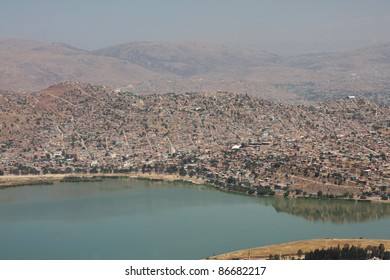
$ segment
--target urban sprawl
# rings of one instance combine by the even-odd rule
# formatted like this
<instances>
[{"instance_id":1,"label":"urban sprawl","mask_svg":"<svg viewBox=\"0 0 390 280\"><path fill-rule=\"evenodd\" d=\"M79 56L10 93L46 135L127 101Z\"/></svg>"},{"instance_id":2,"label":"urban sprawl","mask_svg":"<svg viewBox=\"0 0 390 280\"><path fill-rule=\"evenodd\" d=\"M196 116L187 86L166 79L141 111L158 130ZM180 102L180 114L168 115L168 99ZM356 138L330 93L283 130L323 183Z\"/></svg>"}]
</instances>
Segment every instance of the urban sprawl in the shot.
<instances>
[{"instance_id":1,"label":"urban sprawl","mask_svg":"<svg viewBox=\"0 0 390 280\"><path fill-rule=\"evenodd\" d=\"M375 197L379 200L388 200L390 193L390 108L366 99L348 95L337 100L315 105L292 105L267 101L251 96L223 92L209 93L176 93L141 95L89 84L63 83L35 93L0 92L0 175L53 174L152 173L173 174L200 179L221 189L256 195L343 197L347 199L363 199Z\"/></svg>"}]
</instances>

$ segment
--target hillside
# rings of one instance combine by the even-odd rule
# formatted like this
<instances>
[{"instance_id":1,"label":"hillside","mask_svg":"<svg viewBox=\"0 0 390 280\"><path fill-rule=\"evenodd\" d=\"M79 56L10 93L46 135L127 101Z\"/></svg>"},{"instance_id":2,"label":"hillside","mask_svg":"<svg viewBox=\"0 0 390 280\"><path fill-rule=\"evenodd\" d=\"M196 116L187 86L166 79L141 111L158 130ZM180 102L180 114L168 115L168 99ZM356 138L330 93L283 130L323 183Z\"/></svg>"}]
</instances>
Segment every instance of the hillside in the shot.
<instances>
[{"instance_id":1,"label":"hillside","mask_svg":"<svg viewBox=\"0 0 390 280\"><path fill-rule=\"evenodd\" d=\"M126 88L137 93L200 92L226 91L252 95L274 100L283 100L298 103L326 100L350 95L365 96L388 105L390 85L390 44L382 44L360 49L336 53L320 53L291 56L282 56L259 51L248 51L226 46L198 43L131 42L94 51L81 50L62 43L53 43L19 40L1 40L0 45L0 88L4 90L23 91L29 92L41 89L57 83L75 81L106 85L117 88Z\"/></svg>"},{"instance_id":2,"label":"hillside","mask_svg":"<svg viewBox=\"0 0 390 280\"><path fill-rule=\"evenodd\" d=\"M384 98L388 103L390 83L390 43L374 45L366 48L336 53L325 53L302 55L291 57L284 57L282 63L291 67L312 71L313 75L301 79L300 83L293 83L286 85L293 92L299 92L306 93L307 97L316 100L321 100L324 95L328 99L348 94L353 95L357 94L361 96L372 97L378 101Z\"/></svg>"},{"instance_id":3,"label":"hillside","mask_svg":"<svg viewBox=\"0 0 390 280\"><path fill-rule=\"evenodd\" d=\"M24 91L30 92L44 88L57 83L69 81L79 81L111 85L128 85L131 81L135 83L142 82L146 80L158 80L162 76L157 76L152 72L144 68L129 62L125 62L107 57L94 55L86 51L77 49L62 43L49 43L30 41L26 42L24 41L12 40L10 41L0 41L0 58L1 62L0 69L0 88L5 90Z\"/></svg>"},{"instance_id":4,"label":"hillside","mask_svg":"<svg viewBox=\"0 0 390 280\"><path fill-rule=\"evenodd\" d=\"M23 173L118 172L123 171L177 173L197 175L218 186L241 192L264 194L350 196L375 193L377 197L384 196L389 192L390 167L388 161L390 156L389 107L376 104L366 99L346 98L313 106L296 106L268 101L251 96L228 93L198 93L137 95L129 92L119 92L106 87L75 83L66 83L53 86L39 92L28 94L0 92L1 125L0 130L1 155L0 170L15 174Z\"/></svg>"},{"instance_id":5,"label":"hillside","mask_svg":"<svg viewBox=\"0 0 390 280\"><path fill-rule=\"evenodd\" d=\"M111 47L93 52L96 54L117 58L137 64L154 71L161 72L167 72L184 77L190 77L196 75L208 74L214 71L221 71L229 73L229 68L238 69L243 69L243 74L255 67L271 65L278 60L278 56L261 52L253 52L241 50L232 47L197 43L167 43L145 42L135 42Z\"/></svg>"}]
</instances>

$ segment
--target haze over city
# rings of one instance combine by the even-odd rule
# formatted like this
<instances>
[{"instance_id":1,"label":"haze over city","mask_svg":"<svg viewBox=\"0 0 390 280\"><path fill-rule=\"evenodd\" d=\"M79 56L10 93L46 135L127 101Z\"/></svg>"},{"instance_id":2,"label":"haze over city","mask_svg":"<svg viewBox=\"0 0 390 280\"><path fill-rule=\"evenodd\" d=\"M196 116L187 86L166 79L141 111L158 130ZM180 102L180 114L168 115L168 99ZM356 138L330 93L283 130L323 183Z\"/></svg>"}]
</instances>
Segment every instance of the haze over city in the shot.
<instances>
[{"instance_id":1,"label":"haze over city","mask_svg":"<svg viewBox=\"0 0 390 280\"><path fill-rule=\"evenodd\" d=\"M119 0L115 1L94 0L78 1L40 0L36 1L22 0L2 0L0 12L0 39L30 39L51 42L63 42L82 49L93 50L131 41L150 41L181 42L194 41L229 45L237 47L281 54L293 54L309 52L332 51L363 47L377 43L390 41L388 29L390 22L390 2L385 0L363 1L341 0L319 1L299 0L295 1L277 0L253 1L255 0L233 1L199 0L201 1L178 0L158 1L154 0L130 1Z\"/></svg>"}]
</instances>

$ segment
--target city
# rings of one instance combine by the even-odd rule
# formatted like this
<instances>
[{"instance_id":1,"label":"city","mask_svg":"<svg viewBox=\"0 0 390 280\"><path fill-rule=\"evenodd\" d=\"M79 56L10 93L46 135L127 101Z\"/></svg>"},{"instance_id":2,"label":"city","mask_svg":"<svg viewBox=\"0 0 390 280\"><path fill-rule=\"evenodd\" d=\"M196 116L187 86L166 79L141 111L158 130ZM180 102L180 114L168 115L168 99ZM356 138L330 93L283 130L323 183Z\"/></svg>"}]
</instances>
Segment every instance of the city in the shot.
<instances>
[{"instance_id":1,"label":"city","mask_svg":"<svg viewBox=\"0 0 390 280\"><path fill-rule=\"evenodd\" d=\"M2 175L55 174L104 174L133 173L174 174L198 179L224 190L256 195L313 196L334 198L388 200L390 192L390 130L389 108L366 99L349 96L336 100L310 106L285 104L268 101L252 96L224 92L208 93L177 93L141 95L101 86L76 83L62 83L32 94L19 94L4 92L0 93L2 121L0 141L1 154L0 171Z\"/></svg>"}]
</instances>

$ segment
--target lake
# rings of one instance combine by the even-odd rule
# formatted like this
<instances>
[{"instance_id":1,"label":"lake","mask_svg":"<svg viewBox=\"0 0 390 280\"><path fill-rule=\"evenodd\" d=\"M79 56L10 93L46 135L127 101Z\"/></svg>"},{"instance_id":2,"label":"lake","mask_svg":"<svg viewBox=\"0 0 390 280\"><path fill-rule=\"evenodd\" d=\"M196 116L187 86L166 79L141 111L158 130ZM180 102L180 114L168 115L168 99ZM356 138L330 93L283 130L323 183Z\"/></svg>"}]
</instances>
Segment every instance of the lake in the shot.
<instances>
[{"instance_id":1,"label":"lake","mask_svg":"<svg viewBox=\"0 0 390 280\"><path fill-rule=\"evenodd\" d=\"M0 190L0 259L198 259L235 250L306 239L334 237L339 238L354 238L390 239L390 204L326 200L252 197L222 192L209 187L182 183L148 181L133 179L108 179L102 182L76 183L57 183L50 185L19 187Z\"/></svg>"}]
</instances>

